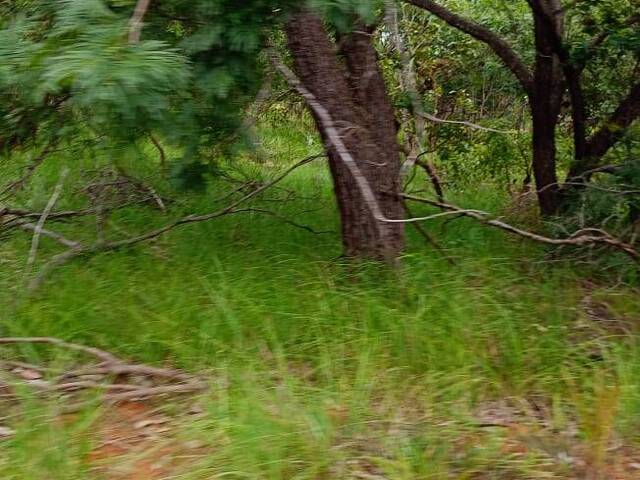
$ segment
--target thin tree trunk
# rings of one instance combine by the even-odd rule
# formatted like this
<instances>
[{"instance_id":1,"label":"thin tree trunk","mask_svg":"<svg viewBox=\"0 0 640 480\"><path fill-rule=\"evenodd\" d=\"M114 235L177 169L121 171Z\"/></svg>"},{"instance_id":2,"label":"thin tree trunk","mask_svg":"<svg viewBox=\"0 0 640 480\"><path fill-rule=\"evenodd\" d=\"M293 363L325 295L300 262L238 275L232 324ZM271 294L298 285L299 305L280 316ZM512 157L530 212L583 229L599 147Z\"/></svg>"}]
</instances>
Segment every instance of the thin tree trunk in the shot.
<instances>
[{"instance_id":1,"label":"thin tree trunk","mask_svg":"<svg viewBox=\"0 0 640 480\"><path fill-rule=\"evenodd\" d=\"M301 81L330 114L336 124L341 130L342 140L373 190L383 215L387 218L396 219L404 218L404 210L400 196L400 161L397 144L393 109L389 101L369 32L357 31L343 39L344 65L337 57L334 44L330 39L320 18L306 10L292 16L286 27L288 45L293 57L295 70ZM388 261L394 261L404 248L404 225L382 223L373 216L352 174L343 162L323 129L322 123L316 118L317 125L327 150L341 221L344 250L348 257L370 258Z\"/></svg>"},{"instance_id":2,"label":"thin tree trunk","mask_svg":"<svg viewBox=\"0 0 640 480\"><path fill-rule=\"evenodd\" d=\"M554 24L550 24L544 17L533 12L535 36L536 54L534 73L533 91L529 95L531 109L533 129L533 170L541 213L546 216L556 214L559 208L558 182L556 170L556 147L555 132L558 121L563 91L561 62L555 52L551 38L555 33L552 28L562 31L561 18L556 18Z\"/></svg>"},{"instance_id":3,"label":"thin tree trunk","mask_svg":"<svg viewBox=\"0 0 640 480\"><path fill-rule=\"evenodd\" d=\"M556 173L556 149L555 134L556 118L544 106L538 105L534 99L531 106L533 123L533 171L536 184L537 194L541 213L547 216L555 214L558 210L559 205L558 192L558 181Z\"/></svg>"}]
</instances>

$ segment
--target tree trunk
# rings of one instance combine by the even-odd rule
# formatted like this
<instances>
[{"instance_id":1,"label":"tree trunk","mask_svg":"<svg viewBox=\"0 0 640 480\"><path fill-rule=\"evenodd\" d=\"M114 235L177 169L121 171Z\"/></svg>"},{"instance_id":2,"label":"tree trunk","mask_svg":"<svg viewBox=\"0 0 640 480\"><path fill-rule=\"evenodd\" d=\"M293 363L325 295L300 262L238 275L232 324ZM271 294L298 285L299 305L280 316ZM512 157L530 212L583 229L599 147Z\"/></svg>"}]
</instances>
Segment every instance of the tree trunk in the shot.
<instances>
[{"instance_id":1,"label":"tree trunk","mask_svg":"<svg viewBox=\"0 0 640 480\"><path fill-rule=\"evenodd\" d=\"M563 92L561 63L553 48L551 27L561 30L561 25L550 25L539 15L534 12L534 21L536 52L536 57L533 86L529 96L532 117L533 137L533 170L536 183L536 187L541 213L546 216L556 214L560 205L558 193L559 189L556 168L556 147L555 132L558 121ZM558 17L557 22L562 22Z\"/></svg>"},{"instance_id":2,"label":"tree trunk","mask_svg":"<svg viewBox=\"0 0 640 480\"><path fill-rule=\"evenodd\" d=\"M559 189L556 171L556 147L555 134L556 118L542 105L538 105L534 99L531 106L532 113L533 133L532 147L533 151L533 170L540 210L543 215L548 216L557 213L559 205L558 193Z\"/></svg>"},{"instance_id":3,"label":"tree trunk","mask_svg":"<svg viewBox=\"0 0 640 480\"><path fill-rule=\"evenodd\" d=\"M292 17L285 28L296 72L301 81L329 113L342 134L342 139L374 193L383 215L389 219L402 219L404 214L400 193L400 159L397 144L394 112L388 97L369 33L361 31L355 32L341 40L344 63L340 60L319 16L307 11L301 11ZM404 248L404 226L400 223L381 222L374 217L351 172L343 162L328 138L321 122L316 117L316 123L325 144L341 219L342 238L346 256L391 261L395 260Z\"/></svg>"}]
</instances>

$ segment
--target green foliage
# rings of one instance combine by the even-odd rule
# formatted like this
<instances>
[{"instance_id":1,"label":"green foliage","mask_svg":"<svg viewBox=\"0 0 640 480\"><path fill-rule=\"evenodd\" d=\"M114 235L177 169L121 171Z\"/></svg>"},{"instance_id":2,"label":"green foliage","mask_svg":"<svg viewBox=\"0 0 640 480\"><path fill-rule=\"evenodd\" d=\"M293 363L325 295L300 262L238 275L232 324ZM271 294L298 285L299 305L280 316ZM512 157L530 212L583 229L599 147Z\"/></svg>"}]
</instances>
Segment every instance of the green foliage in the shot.
<instances>
[{"instance_id":1,"label":"green foliage","mask_svg":"<svg viewBox=\"0 0 640 480\"><path fill-rule=\"evenodd\" d=\"M56 136L65 136L61 126L75 133L74 126L85 125L97 132L119 138L134 138L144 131L168 127L176 119L172 104L185 95L191 75L187 60L175 49L162 42L151 40L129 45L124 34L127 23L108 9L101 1L58 0L44 3L42 9L20 18L11 19L2 33L0 56L3 60L0 83L3 92L2 119L15 125L41 123L45 117Z\"/></svg>"},{"instance_id":2,"label":"green foliage","mask_svg":"<svg viewBox=\"0 0 640 480\"><path fill-rule=\"evenodd\" d=\"M336 31L342 33L347 32L355 28L356 24L362 22L368 25L374 24L382 13L384 2L383 0L310 0L310 5L320 12L330 25L334 27Z\"/></svg>"},{"instance_id":3,"label":"green foliage","mask_svg":"<svg viewBox=\"0 0 640 480\"><path fill-rule=\"evenodd\" d=\"M192 152L201 152L199 145L211 145L239 127L239 114L257 89L262 69L260 54L265 36L278 17L277 3L264 1L246 2L241 6L229 1L167 1L153 7L145 20L148 24L142 41L132 45L127 42L128 22L134 2L91 0L50 0L39 2L26 2L6 10L1 17L3 28L0 37L0 78L3 138L19 137L28 140L35 130L32 125L56 124L70 127L80 123L117 141L134 139L150 131L159 131L168 139Z\"/></svg>"}]
</instances>

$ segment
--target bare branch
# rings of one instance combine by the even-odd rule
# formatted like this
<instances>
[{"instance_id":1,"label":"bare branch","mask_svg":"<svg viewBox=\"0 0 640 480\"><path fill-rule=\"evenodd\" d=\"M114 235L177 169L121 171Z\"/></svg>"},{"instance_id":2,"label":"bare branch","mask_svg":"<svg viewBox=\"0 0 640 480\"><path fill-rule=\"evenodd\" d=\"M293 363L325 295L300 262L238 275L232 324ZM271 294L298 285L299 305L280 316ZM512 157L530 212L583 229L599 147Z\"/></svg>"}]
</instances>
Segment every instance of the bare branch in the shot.
<instances>
[{"instance_id":1,"label":"bare branch","mask_svg":"<svg viewBox=\"0 0 640 480\"><path fill-rule=\"evenodd\" d=\"M450 204L427 199L410 195L402 194L401 197L407 200L423 203L437 207L445 211L444 213L455 214L472 218L483 223L537 242L553 245L566 245L581 246L591 244L602 244L618 250L626 254L640 264L640 253L630 245L614 237L603 230L597 229L583 229L575 233L568 238L558 239L548 237L521 229L496 219L490 217L489 213L476 210L463 209L457 206ZM428 217L421 217L425 220L439 217L437 213Z\"/></svg>"},{"instance_id":2,"label":"bare branch","mask_svg":"<svg viewBox=\"0 0 640 480\"><path fill-rule=\"evenodd\" d=\"M97 358L103 362L110 364L122 363L122 361L110 353L103 350L78 344L67 342L57 338L49 337L0 337L0 345L15 344L22 344L26 343L35 344L48 344L57 346L63 348L82 352L88 354Z\"/></svg>"},{"instance_id":3,"label":"bare branch","mask_svg":"<svg viewBox=\"0 0 640 480\"><path fill-rule=\"evenodd\" d=\"M2 226L8 225L12 221L19 219L30 218L39 218L42 216L42 212L35 212L23 209L8 207L0 207L0 217L5 216L10 217L7 222L3 223ZM86 209L88 210L72 210L51 212L48 217L49 221L56 219L63 219L73 217L91 215L95 213L93 210Z\"/></svg>"},{"instance_id":4,"label":"bare branch","mask_svg":"<svg viewBox=\"0 0 640 480\"><path fill-rule=\"evenodd\" d=\"M139 388L135 390L119 393L109 393L105 395L105 399L115 403L138 399L143 399L156 396L161 396L178 393L191 393L201 391L207 388L206 384L199 382L191 382L189 383L174 385L167 385L145 388Z\"/></svg>"},{"instance_id":5,"label":"bare branch","mask_svg":"<svg viewBox=\"0 0 640 480\"><path fill-rule=\"evenodd\" d=\"M432 115L425 112L421 115L426 119L434 123L447 124L453 124L465 126L474 129L482 131L504 134L517 134L518 132L514 130L504 130L494 129L489 127L485 127L468 121L465 121L442 119Z\"/></svg>"},{"instance_id":6,"label":"bare branch","mask_svg":"<svg viewBox=\"0 0 640 480\"><path fill-rule=\"evenodd\" d=\"M69 248L77 248L81 246L79 242L71 240L56 232L52 231L42 228L39 229L39 234L46 236ZM21 229L31 231L35 233L38 229L37 225L30 223L21 223L17 225L21 228Z\"/></svg>"},{"instance_id":7,"label":"bare branch","mask_svg":"<svg viewBox=\"0 0 640 480\"><path fill-rule=\"evenodd\" d=\"M142 399L154 396L202 391L208 387L205 381L177 370L168 369L144 365L126 363L111 353L93 347L67 342L57 338L47 337L12 337L0 338L0 344L48 344L89 354L102 361L99 365L80 369L63 374L53 381L30 382L28 384L49 392L71 392L88 389L98 389L106 391L103 399L113 403L134 399ZM109 377L116 379L124 376L141 376L168 381L174 381L180 383L169 385L157 385L151 387L126 383L109 383ZM40 367L35 367L19 362L5 362L7 366L16 365L21 368L26 367L42 373L45 369Z\"/></svg>"},{"instance_id":8,"label":"bare branch","mask_svg":"<svg viewBox=\"0 0 640 480\"><path fill-rule=\"evenodd\" d=\"M33 231L34 233L32 238L32 242L26 266L28 273L36 259L40 236L48 216L55 205L62 191L62 187L65 179L68 174L68 169L65 168L61 174L58 182L44 210Z\"/></svg>"}]
</instances>

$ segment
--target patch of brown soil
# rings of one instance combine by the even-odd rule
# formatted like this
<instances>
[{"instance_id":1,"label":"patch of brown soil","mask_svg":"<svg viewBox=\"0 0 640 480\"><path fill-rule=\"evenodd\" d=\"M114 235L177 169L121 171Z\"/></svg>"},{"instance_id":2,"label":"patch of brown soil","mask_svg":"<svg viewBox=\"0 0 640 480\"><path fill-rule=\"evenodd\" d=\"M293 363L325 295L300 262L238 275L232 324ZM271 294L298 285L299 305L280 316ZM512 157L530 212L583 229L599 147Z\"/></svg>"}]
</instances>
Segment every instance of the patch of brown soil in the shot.
<instances>
[{"instance_id":1,"label":"patch of brown soil","mask_svg":"<svg viewBox=\"0 0 640 480\"><path fill-rule=\"evenodd\" d=\"M96 436L99 444L91 451L88 460L95 473L109 480L155 480L171 478L185 463L185 458L189 457L193 459L203 453L201 449L178 442L175 438L175 419L164 416L147 404L136 402L126 402L112 407L100 419L96 426Z\"/></svg>"}]
</instances>

